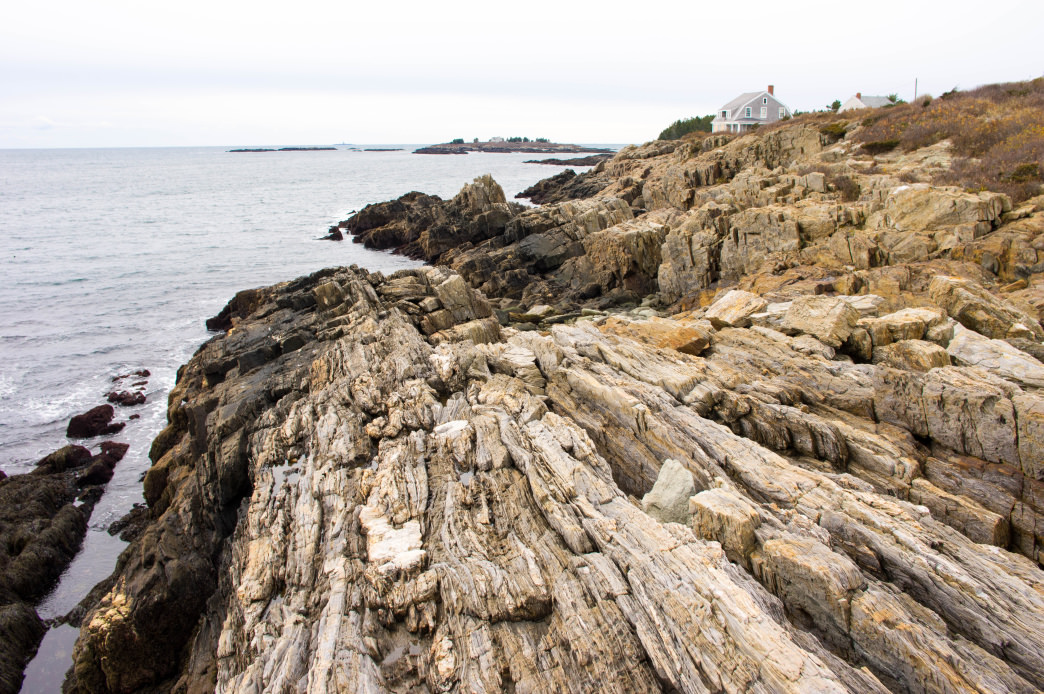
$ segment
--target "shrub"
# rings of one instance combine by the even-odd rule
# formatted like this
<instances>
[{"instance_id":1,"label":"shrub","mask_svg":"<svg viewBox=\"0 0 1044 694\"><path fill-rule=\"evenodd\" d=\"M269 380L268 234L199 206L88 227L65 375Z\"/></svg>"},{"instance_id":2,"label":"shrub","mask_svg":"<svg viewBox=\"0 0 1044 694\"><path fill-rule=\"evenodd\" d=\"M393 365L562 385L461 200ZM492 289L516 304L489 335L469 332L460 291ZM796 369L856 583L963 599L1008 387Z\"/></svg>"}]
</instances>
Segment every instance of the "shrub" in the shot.
<instances>
[{"instance_id":1,"label":"shrub","mask_svg":"<svg viewBox=\"0 0 1044 694\"><path fill-rule=\"evenodd\" d=\"M886 140L881 140L870 142L866 142L862 144L862 151L872 155L880 154L894 150L899 146L900 142L898 139L890 139Z\"/></svg>"},{"instance_id":2,"label":"shrub","mask_svg":"<svg viewBox=\"0 0 1044 694\"><path fill-rule=\"evenodd\" d=\"M1034 163L1026 163L1017 166L1014 170L1008 177L1009 181L1015 183L1022 183L1032 181L1042 181L1040 164Z\"/></svg>"},{"instance_id":3,"label":"shrub","mask_svg":"<svg viewBox=\"0 0 1044 694\"><path fill-rule=\"evenodd\" d=\"M662 140L676 140L689 133L694 132L711 132L712 127L711 122L715 116L707 115L702 117L694 117L686 119L682 119L674 122L660 133L657 139Z\"/></svg>"},{"instance_id":4,"label":"shrub","mask_svg":"<svg viewBox=\"0 0 1044 694\"><path fill-rule=\"evenodd\" d=\"M873 122L864 122L864 128L853 137L863 143L864 152L876 142L896 141L903 150L910 151L945 140L952 142L952 167L936 176L936 183L956 185L969 190L992 190L1009 194L1016 203L1038 194L1041 189L1041 173L1044 169L1044 77L1027 82L988 85L964 92L954 89L937 99L924 98L913 105L898 105L876 114Z\"/></svg>"},{"instance_id":5,"label":"shrub","mask_svg":"<svg viewBox=\"0 0 1044 694\"><path fill-rule=\"evenodd\" d=\"M851 178L845 175L831 176L827 181L840 193L842 201L852 202L858 200L861 192L860 186Z\"/></svg>"},{"instance_id":6,"label":"shrub","mask_svg":"<svg viewBox=\"0 0 1044 694\"><path fill-rule=\"evenodd\" d=\"M451 141L451 144L462 144L464 143L464 139L462 138L456 138Z\"/></svg>"},{"instance_id":7,"label":"shrub","mask_svg":"<svg viewBox=\"0 0 1044 694\"><path fill-rule=\"evenodd\" d=\"M833 122L822 126L819 129L820 134L824 135L830 143L836 142L844 137L846 132L846 122Z\"/></svg>"}]
</instances>

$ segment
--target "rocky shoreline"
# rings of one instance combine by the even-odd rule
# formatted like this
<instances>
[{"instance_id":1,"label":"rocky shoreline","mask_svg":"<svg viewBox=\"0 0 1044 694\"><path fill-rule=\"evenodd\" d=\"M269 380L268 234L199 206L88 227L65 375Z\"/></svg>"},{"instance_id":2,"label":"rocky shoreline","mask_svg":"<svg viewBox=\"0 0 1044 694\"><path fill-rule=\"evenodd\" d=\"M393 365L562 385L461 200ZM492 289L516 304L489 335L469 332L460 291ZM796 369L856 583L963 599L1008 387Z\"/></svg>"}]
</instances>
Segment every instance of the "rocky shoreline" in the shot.
<instances>
[{"instance_id":1,"label":"rocky shoreline","mask_svg":"<svg viewBox=\"0 0 1044 694\"><path fill-rule=\"evenodd\" d=\"M613 153L612 149L588 147L579 145L544 142L515 142L495 141L464 143L444 143L427 146L416 149L413 153L422 154L466 154L470 152L503 153L553 154L570 153Z\"/></svg>"},{"instance_id":2,"label":"rocky shoreline","mask_svg":"<svg viewBox=\"0 0 1044 694\"><path fill-rule=\"evenodd\" d=\"M797 121L766 133L629 147L585 174L559 175L538 185L541 208L511 204L491 177L480 177L449 201L418 193L368 207L336 226L361 243L427 260L433 266L386 275L355 268L329 269L276 286L240 292L208 326L221 331L180 372L144 483L148 511L142 531L86 605L65 691L418 691L1031 692L1044 688L1044 328L1044 196L1013 205L1008 196L918 183L923 171L948 163L945 142L908 153L864 154L847 133Z\"/></svg>"},{"instance_id":3,"label":"rocky shoreline","mask_svg":"<svg viewBox=\"0 0 1044 694\"><path fill-rule=\"evenodd\" d=\"M102 439L94 453L87 446L76 444L66 445L39 460L32 472L8 476L0 470L0 640L5 646L0 653L0 692L15 694L20 690L24 668L36 652L48 626L36 612L36 606L55 586L80 549L88 529L88 522L114 471L129 449L129 444ZM116 412L112 404L102 404L71 418L67 427L67 438L73 440L93 439L122 432L128 421L114 421ZM111 377L113 389L107 395L108 401L122 408L143 404L146 398L144 391L150 371L143 369ZM130 414L128 420L136 419L138 414Z\"/></svg>"}]
</instances>

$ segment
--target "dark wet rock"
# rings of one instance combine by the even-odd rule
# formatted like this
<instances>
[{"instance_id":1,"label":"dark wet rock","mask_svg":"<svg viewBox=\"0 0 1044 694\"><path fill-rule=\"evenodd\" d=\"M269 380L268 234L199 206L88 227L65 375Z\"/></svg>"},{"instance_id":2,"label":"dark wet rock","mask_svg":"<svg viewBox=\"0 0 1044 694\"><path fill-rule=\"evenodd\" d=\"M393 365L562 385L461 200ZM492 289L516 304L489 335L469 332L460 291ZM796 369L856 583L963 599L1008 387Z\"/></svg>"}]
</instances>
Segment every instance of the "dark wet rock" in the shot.
<instances>
[{"instance_id":1,"label":"dark wet rock","mask_svg":"<svg viewBox=\"0 0 1044 694\"><path fill-rule=\"evenodd\" d=\"M326 236L321 237L320 240L342 241L344 237L340 227L338 226L331 226L329 232Z\"/></svg>"},{"instance_id":2,"label":"dark wet rock","mask_svg":"<svg viewBox=\"0 0 1044 694\"><path fill-rule=\"evenodd\" d=\"M85 489L77 483L87 464L109 470L106 461L120 454L126 444L110 444L97 457L81 446L67 446L44 457L32 473L0 478L0 645L0 692L17 692L20 686L23 668L35 652L45 630L33 607L53 586L80 548L90 514L102 491L101 486L89 486Z\"/></svg>"},{"instance_id":3,"label":"dark wet rock","mask_svg":"<svg viewBox=\"0 0 1044 694\"><path fill-rule=\"evenodd\" d=\"M112 468L116 463L122 460L129 448L129 444L112 441L103 441L100 445L101 450L99 454L96 458L104 462Z\"/></svg>"},{"instance_id":4,"label":"dark wet rock","mask_svg":"<svg viewBox=\"0 0 1044 694\"><path fill-rule=\"evenodd\" d=\"M113 424L114 410L111 405L100 405L84 413L73 417L68 426L66 435L70 438L88 438L116 433L123 429L126 423L118 422Z\"/></svg>"},{"instance_id":5,"label":"dark wet rock","mask_svg":"<svg viewBox=\"0 0 1044 694\"><path fill-rule=\"evenodd\" d=\"M567 169L554 176L539 181L523 191L519 192L515 197L518 199L529 199L535 204L541 204L551 201L556 193L567 184L574 180L577 176L576 172L571 169Z\"/></svg>"},{"instance_id":6,"label":"dark wet rock","mask_svg":"<svg viewBox=\"0 0 1044 694\"><path fill-rule=\"evenodd\" d=\"M147 401L144 393L139 391L112 391L107 394L108 402L126 407L143 404Z\"/></svg>"},{"instance_id":7,"label":"dark wet rock","mask_svg":"<svg viewBox=\"0 0 1044 694\"><path fill-rule=\"evenodd\" d=\"M106 484L112 478L114 473L112 468L105 461L99 460L91 463L87 470L81 476L77 478L77 485L81 487Z\"/></svg>"},{"instance_id":8,"label":"dark wet rock","mask_svg":"<svg viewBox=\"0 0 1044 694\"><path fill-rule=\"evenodd\" d=\"M502 190L489 176L483 176L468 184L451 200L445 201L438 197L412 192L390 202L369 205L340 225L355 237L354 241L369 248L390 249L413 258L434 262L447 252L467 244L472 244L503 235L510 220L524 209L518 203L507 203Z\"/></svg>"},{"instance_id":9,"label":"dark wet rock","mask_svg":"<svg viewBox=\"0 0 1044 694\"><path fill-rule=\"evenodd\" d=\"M52 474L83 466L90 462L93 456L88 448L77 445L69 445L47 455L38 462L33 474Z\"/></svg>"},{"instance_id":10,"label":"dark wet rock","mask_svg":"<svg viewBox=\"0 0 1044 694\"><path fill-rule=\"evenodd\" d=\"M0 673L0 694L17 694L21 688L24 668L35 654L38 646L46 631L46 627L33 608L24 602L5 603L0 595Z\"/></svg>"},{"instance_id":11,"label":"dark wet rock","mask_svg":"<svg viewBox=\"0 0 1044 694\"><path fill-rule=\"evenodd\" d=\"M129 512L111 524L107 531L112 536L118 536L122 540L129 542L136 540L145 529L150 519L148 507L144 504L136 503Z\"/></svg>"},{"instance_id":12,"label":"dark wet rock","mask_svg":"<svg viewBox=\"0 0 1044 694\"><path fill-rule=\"evenodd\" d=\"M129 379L133 377L146 378L151 377L151 372L147 369L140 369L135 371L117 375L112 377L112 382ZM143 381L138 383L134 383L135 386L144 384L148 381Z\"/></svg>"},{"instance_id":13,"label":"dark wet rock","mask_svg":"<svg viewBox=\"0 0 1044 694\"><path fill-rule=\"evenodd\" d=\"M581 157L566 159L554 159L552 158L540 160L527 160L523 163L530 163L561 166L563 165L572 166L595 166L598 164L611 159L613 155L609 153L592 155L585 157Z\"/></svg>"},{"instance_id":14,"label":"dark wet rock","mask_svg":"<svg viewBox=\"0 0 1044 694\"><path fill-rule=\"evenodd\" d=\"M588 198L596 195L610 185L611 179L605 175L600 166L578 175L570 168L561 173L538 182L515 196L519 199L529 199L535 204L541 205Z\"/></svg>"}]
</instances>

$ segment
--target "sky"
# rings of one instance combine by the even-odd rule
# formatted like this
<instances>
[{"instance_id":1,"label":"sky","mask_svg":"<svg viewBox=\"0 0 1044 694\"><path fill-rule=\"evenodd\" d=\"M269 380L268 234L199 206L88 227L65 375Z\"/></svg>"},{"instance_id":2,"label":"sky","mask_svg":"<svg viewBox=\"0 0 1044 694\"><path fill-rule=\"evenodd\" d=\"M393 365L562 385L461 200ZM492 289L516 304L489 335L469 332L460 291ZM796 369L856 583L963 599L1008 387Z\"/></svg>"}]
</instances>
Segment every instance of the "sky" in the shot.
<instances>
[{"instance_id":1,"label":"sky","mask_svg":"<svg viewBox=\"0 0 1044 694\"><path fill-rule=\"evenodd\" d=\"M0 148L427 143L498 136L546 137L556 142L625 143L649 141L676 119L711 113L740 93L775 86L775 94L793 110L815 110L854 94L914 96L915 80L920 94L1044 76L1044 1L876 0L872 2L753 0L741 3L532 0L519 4L462 1L279 2L227 0L156 2L145 0L38 0L7 3L0 26Z\"/></svg>"}]
</instances>

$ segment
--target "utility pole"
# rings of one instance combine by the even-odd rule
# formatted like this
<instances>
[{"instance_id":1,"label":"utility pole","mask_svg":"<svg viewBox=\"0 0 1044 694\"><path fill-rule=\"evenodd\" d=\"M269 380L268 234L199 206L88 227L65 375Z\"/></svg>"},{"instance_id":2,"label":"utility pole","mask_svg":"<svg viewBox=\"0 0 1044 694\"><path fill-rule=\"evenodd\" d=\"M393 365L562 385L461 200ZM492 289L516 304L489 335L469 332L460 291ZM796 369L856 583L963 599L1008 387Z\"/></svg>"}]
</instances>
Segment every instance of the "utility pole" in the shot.
<instances>
[{"instance_id":1,"label":"utility pole","mask_svg":"<svg viewBox=\"0 0 1044 694\"><path fill-rule=\"evenodd\" d=\"M918 78L915 78L915 83L914 100L918 99L917 98L918 88Z\"/></svg>"}]
</instances>

